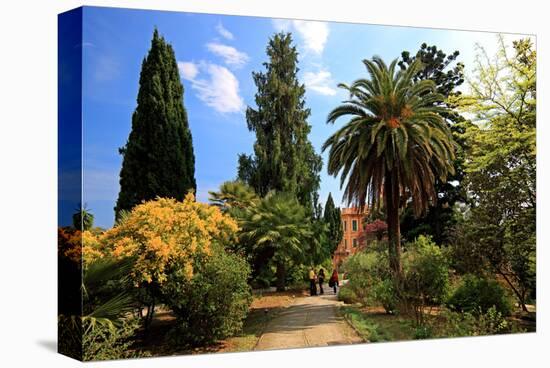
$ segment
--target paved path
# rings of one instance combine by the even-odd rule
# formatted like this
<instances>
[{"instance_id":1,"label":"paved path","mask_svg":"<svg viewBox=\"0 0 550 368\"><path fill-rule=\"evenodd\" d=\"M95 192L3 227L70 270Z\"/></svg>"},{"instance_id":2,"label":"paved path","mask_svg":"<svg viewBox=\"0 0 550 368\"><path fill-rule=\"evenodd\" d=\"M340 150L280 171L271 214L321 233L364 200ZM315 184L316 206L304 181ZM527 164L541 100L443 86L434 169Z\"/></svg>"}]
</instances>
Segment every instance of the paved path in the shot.
<instances>
[{"instance_id":1,"label":"paved path","mask_svg":"<svg viewBox=\"0 0 550 368\"><path fill-rule=\"evenodd\" d=\"M327 295L310 297L300 297L290 306L285 309L271 321L257 343L255 350L265 350L295 348L358 343L363 341L355 332L335 311L339 303L334 294Z\"/></svg>"}]
</instances>

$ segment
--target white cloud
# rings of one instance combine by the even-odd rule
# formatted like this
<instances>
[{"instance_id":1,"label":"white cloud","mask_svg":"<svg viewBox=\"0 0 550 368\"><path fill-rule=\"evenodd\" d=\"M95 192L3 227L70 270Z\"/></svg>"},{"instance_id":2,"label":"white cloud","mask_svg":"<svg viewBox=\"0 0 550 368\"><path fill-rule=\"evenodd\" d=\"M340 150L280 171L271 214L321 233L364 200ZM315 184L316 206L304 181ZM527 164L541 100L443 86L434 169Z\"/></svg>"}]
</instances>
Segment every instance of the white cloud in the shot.
<instances>
[{"instance_id":1,"label":"white cloud","mask_svg":"<svg viewBox=\"0 0 550 368\"><path fill-rule=\"evenodd\" d=\"M197 97L208 106L221 113L233 113L242 112L244 108L244 101L240 95L239 86L239 81L232 72L223 66L205 62L197 64L190 62L178 62L181 71L181 65L187 65L188 70L192 70L194 72L182 73L182 78L189 80L191 83L191 88L196 91ZM209 75L207 77L197 78L201 73ZM188 66L193 64L193 68Z\"/></svg>"},{"instance_id":2,"label":"white cloud","mask_svg":"<svg viewBox=\"0 0 550 368\"><path fill-rule=\"evenodd\" d=\"M316 72L306 71L303 75L303 80L305 85L308 90L314 91L322 95L331 96L335 95L338 91L332 86L336 85L332 79L331 74L329 71L323 69Z\"/></svg>"},{"instance_id":3,"label":"white cloud","mask_svg":"<svg viewBox=\"0 0 550 368\"><path fill-rule=\"evenodd\" d=\"M323 52L326 42L328 38L329 32L328 24L324 22L311 21L307 21L293 20L293 25L303 39L305 45L306 50L310 50L317 54L321 54Z\"/></svg>"},{"instance_id":4,"label":"white cloud","mask_svg":"<svg viewBox=\"0 0 550 368\"><path fill-rule=\"evenodd\" d=\"M109 81L114 79L118 77L120 73L120 64L114 59L109 56L103 55L98 58L96 62L94 76L97 81Z\"/></svg>"},{"instance_id":5,"label":"white cloud","mask_svg":"<svg viewBox=\"0 0 550 368\"><path fill-rule=\"evenodd\" d=\"M198 73L199 72L198 67L195 63L191 62L178 62L177 64L181 77L187 80L194 80Z\"/></svg>"},{"instance_id":6,"label":"white cloud","mask_svg":"<svg viewBox=\"0 0 550 368\"><path fill-rule=\"evenodd\" d=\"M248 62L249 58L247 54L238 50L234 47L218 43L208 43L206 46L209 51L223 58L225 63L231 66L237 67L241 67Z\"/></svg>"},{"instance_id":7,"label":"white cloud","mask_svg":"<svg viewBox=\"0 0 550 368\"><path fill-rule=\"evenodd\" d=\"M323 51L329 35L329 28L326 22L313 21L293 20L275 19L271 22L277 31L283 31L290 32L295 31L300 37L303 43L304 50L320 55Z\"/></svg>"},{"instance_id":8,"label":"white cloud","mask_svg":"<svg viewBox=\"0 0 550 368\"><path fill-rule=\"evenodd\" d=\"M234 39L234 35L228 30L224 27L222 23L220 21L216 27L217 32L223 37L229 40L233 40Z\"/></svg>"}]
</instances>

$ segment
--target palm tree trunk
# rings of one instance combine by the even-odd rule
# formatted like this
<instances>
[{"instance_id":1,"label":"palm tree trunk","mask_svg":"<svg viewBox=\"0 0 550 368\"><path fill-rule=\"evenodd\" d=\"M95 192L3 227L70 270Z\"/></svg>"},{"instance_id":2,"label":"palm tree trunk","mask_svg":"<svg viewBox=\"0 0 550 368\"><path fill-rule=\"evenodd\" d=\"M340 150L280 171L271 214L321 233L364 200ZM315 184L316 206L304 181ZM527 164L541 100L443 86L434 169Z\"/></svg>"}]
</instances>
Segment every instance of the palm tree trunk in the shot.
<instances>
[{"instance_id":1,"label":"palm tree trunk","mask_svg":"<svg viewBox=\"0 0 550 368\"><path fill-rule=\"evenodd\" d=\"M400 279L402 274L401 255L400 230L399 211L399 186L396 175L391 172L386 174L384 186L384 195L386 208L388 231L388 242L390 263L390 267L395 276Z\"/></svg>"},{"instance_id":2,"label":"palm tree trunk","mask_svg":"<svg viewBox=\"0 0 550 368\"><path fill-rule=\"evenodd\" d=\"M279 291L285 291L285 290L286 268L283 262L277 262L276 269L276 275L277 279L276 284L276 290Z\"/></svg>"}]
</instances>

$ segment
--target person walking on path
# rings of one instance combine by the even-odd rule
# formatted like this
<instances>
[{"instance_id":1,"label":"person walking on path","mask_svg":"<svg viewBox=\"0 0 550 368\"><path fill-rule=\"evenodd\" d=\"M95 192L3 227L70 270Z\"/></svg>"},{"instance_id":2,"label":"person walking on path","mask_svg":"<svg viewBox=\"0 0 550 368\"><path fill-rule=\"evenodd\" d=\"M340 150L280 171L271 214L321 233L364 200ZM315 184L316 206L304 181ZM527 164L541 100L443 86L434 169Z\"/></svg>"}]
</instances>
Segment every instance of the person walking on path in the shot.
<instances>
[{"instance_id":1,"label":"person walking on path","mask_svg":"<svg viewBox=\"0 0 550 368\"><path fill-rule=\"evenodd\" d=\"M334 294L338 293L337 292L337 287L339 287L339 284L338 273L336 269L334 269L330 279L329 280L329 287L332 287L334 291Z\"/></svg>"},{"instance_id":2,"label":"person walking on path","mask_svg":"<svg viewBox=\"0 0 550 368\"><path fill-rule=\"evenodd\" d=\"M317 295L316 279L316 275L314 270L312 269L314 268L310 268L309 274L310 286L310 295L312 296Z\"/></svg>"},{"instance_id":3,"label":"person walking on path","mask_svg":"<svg viewBox=\"0 0 550 368\"><path fill-rule=\"evenodd\" d=\"M324 269L322 268L319 269L318 277L318 281L319 285L320 293L322 295L324 294L323 285L325 278L325 276Z\"/></svg>"}]
</instances>

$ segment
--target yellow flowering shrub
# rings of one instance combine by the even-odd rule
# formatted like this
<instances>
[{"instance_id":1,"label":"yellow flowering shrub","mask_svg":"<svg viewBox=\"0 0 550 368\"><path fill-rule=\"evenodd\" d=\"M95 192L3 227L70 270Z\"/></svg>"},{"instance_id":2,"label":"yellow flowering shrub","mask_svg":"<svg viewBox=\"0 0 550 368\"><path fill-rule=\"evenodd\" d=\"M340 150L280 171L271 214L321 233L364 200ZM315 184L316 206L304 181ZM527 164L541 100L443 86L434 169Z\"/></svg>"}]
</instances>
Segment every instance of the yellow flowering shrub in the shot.
<instances>
[{"instance_id":1,"label":"yellow flowering shrub","mask_svg":"<svg viewBox=\"0 0 550 368\"><path fill-rule=\"evenodd\" d=\"M177 265L182 268L186 276L191 278L193 274L193 259L196 254L210 255L212 241L217 241L223 243L236 240L237 224L232 218L223 214L217 207L197 202L192 194L188 194L182 202L174 199L161 198L143 203L135 207L127 217L119 224L103 234L100 241L109 249L109 254L115 258L136 257L135 265L131 275L136 283L145 282L149 283L154 282L161 284L166 281L168 272L171 266Z\"/></svg>"},{"instance_id":2,"label":"yellow flowering shrub","mask_svg":"<svg viewBox=\"0 0 550 368\"><path fill-rule=\"evenodd\" d=\"M100 241L100 236L88 230L84 231L77 230L70 228L58 228L58 247L59 254L65 257L75 263L79 264L88 265L98 259L102 258L106 255L106 251L103 245Z\"/></svg>"},{"instance_id":3,"label":"yellow flowering shrub","mask_svg":"<svg viewBox=\"0 0 550 368\"><path fill-rule=\"evenodd\" d=\"M81 264L82 252L82 235L81 231L69 228L60 227L58 230L58 255L65 257L75 264Z\"/></svg>"},{"instance_id":4,"label":"yellow flowering shrub","mask_svg":"<svg viewBox=\"0 0 550 368\"><path fill-rule=\"evenodd\" d=\"M103 258L106 252L103 245L98 237L89 231L82 231L82 251L83 261L84 265L88 265L99 259Z\"/></svg>"}]
</instances>

